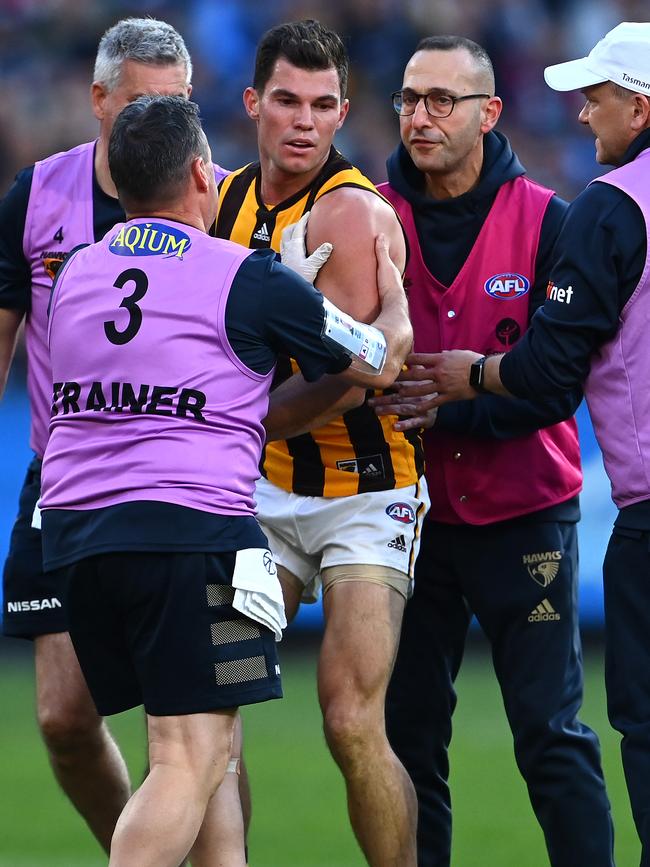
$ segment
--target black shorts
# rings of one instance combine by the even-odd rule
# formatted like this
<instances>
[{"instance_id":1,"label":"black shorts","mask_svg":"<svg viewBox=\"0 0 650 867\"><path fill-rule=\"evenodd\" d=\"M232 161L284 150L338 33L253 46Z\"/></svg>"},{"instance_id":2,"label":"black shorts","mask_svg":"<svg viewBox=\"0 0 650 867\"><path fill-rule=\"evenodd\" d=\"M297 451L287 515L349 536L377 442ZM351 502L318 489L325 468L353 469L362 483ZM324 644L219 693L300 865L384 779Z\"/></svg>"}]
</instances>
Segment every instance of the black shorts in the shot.
<instances>
[{"instance_id":1,"label":"black shorts","mask_svg":"<svg viewBox=\"0 0 650 867\"><path fill-rule=\"evenodd\" d=\"M2 631L5 636L32 638L44 634L64 632L68 629L63 590L59 575L43 572L41 538L41 531L33 528L31 524L35 505L40 495L41 460L35 457L29 466L19 498L19 513L12 531L8 556L3 570L3 606Z\"/></svg>"},{"instance_id":2,"label":"black shorts","mask_svg":"<svg viewBox=\"0 0 650 867\"><path fill-rule=\"evenodd\" d=\"M234 593L231 583L236 553L117 552L92 556L57 570L66 582L70 632L83 672L100 715L110 715L143 704L148 714L162 716L207 712L283 697L275 638L270 630L231 607Z\"/></svg>"}]
</instances>

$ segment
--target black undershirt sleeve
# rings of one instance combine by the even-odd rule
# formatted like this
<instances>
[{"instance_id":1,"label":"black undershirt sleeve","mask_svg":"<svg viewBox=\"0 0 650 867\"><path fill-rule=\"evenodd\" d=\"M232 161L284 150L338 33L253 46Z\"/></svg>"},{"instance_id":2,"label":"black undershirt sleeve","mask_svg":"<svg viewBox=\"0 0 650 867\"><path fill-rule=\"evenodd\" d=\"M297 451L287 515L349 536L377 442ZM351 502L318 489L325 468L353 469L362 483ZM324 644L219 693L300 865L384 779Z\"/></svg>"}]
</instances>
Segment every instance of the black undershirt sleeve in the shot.
<instances>
[{"instance_id":1,"label":"black undershirt sleeve","mask_svg":"<svg viewBox=\"0 0 650 867\"><path fill-rule=\"evenodd\" d=\"M33 173L33 166L18 173L12 186L0 203L0 308L29 311L31 304L31 271L23 251L23 237Z\"/></svg>"},{"instance_id":2,"label":"black undershirt sleeve","mask_svg":"<svg viewBox=\"0 0 650 867\"><path fill-rule=\"evenodd\" d=\"M280 355L288 355L296 360L305 379L312 382L326 373L337 373L349 366L350 360L343 352L337 353L326 346L321 337L324 320L323 300L320 292L295 273L281 264L272 250L259 250L253 252L241 265L232 284L226 307L225 320L227 336L233 351L246 366L257 373L266 374L272 369Z\"/></svg>"},{"instance_id":3,"label":"black undershirt sleeve","mask_svg":"<svg viewBox=\"0 0 650 867\"><path fill-rule=\"evenodd\" d=\"M533 317L532 325L520 342L501 362L501 376L504 386L515 395L558 396L582 384L588 375L592 354L617 332L620 314L639 282L646 259L646 228L642 213L634 201L619 189L607 183L594 182L578 197L570 208L555 249L551 279L555 291Z\"/></svg>"}]
</instances>

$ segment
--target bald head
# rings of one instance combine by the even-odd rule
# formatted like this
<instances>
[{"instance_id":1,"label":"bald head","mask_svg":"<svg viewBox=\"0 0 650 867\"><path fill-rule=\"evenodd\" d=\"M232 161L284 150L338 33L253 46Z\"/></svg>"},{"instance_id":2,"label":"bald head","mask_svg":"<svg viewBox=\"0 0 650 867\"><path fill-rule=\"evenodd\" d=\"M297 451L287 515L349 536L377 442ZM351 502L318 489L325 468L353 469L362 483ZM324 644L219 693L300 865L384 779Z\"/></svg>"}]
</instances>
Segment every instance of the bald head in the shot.
<instances>
[{"instance_id":1,"label":"bald head","mask_svg":"<svg viewBox=\"0 0 650 867\"><path fill-rule=\"evenodd\" d=\"M471 75L473 85L479 91L493 95L495 91L495 82L493 66L490 58L484 48L477 43L465 37L457 36L433 36L422 39L416 48L415 55L419 52L437 51L444 52L453 52L464 59L467 74Z\"/></svg>"},{"instance_id":2,"label":"bald head","mask_svg":"<svg viewBox=\"0 0 650 867\"><path fill-rule=\"evenodd\" d=\"M427 190L434 198L449 198L461 195L474 187L479 178L483 161L483 137L493 129L501 113L502 101L494 95L494 75L489 57L479 45L462 37L430 37L419 43L404 72L401 99L408 98L407 111L400 110L400 132L403 143L417 169L424 173Z\"/></svg>"}]
</instances>

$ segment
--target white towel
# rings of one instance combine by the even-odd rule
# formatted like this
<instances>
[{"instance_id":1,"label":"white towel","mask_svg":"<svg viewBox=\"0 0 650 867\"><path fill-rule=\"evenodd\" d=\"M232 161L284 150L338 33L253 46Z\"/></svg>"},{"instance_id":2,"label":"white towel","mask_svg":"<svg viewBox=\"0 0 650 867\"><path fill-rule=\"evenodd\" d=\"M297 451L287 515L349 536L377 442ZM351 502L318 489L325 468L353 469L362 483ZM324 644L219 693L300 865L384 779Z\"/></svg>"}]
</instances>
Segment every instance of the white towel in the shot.
<instances>
[{"instance_id":1,"label":"white towel","mask_svg":"<svg viewBox=\"0 0 650 867\"><path fill-rule=\"evenodd\" d=\"M270 551L262 548L241 549L237 552L232 581L232 585L235 590L233 607L248 617L260 623L275 633L276 641L281 641L283 630L287 624L281 585L277 576L277 568Z\"/></svg>"}]
</instances>

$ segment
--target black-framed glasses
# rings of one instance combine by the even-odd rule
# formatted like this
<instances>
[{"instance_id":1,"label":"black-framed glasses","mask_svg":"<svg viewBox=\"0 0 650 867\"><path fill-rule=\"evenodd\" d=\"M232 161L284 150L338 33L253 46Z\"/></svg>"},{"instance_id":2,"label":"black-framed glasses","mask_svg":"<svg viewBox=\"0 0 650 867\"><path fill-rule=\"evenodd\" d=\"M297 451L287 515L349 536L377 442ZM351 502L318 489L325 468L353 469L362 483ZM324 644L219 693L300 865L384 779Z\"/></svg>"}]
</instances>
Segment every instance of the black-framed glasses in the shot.
<instances>
[{"instance_id":1,"label":"black-framed glasses","mask_svg":"<svg viewBox=\"0 0 650 867\"><path fill-rule=\"evenodd\" d=\"M399 116L409 116L414 114L420 100L424 101L425 109L430 116L441 118L448 117L452 112L457 102L471 99L484 98L490 98L490 94L482 93L454 96L439 90L433 90L426 93L418 93L409 89L395 91L391 96L393 108Z\"/></svg>"}]
</instances>

